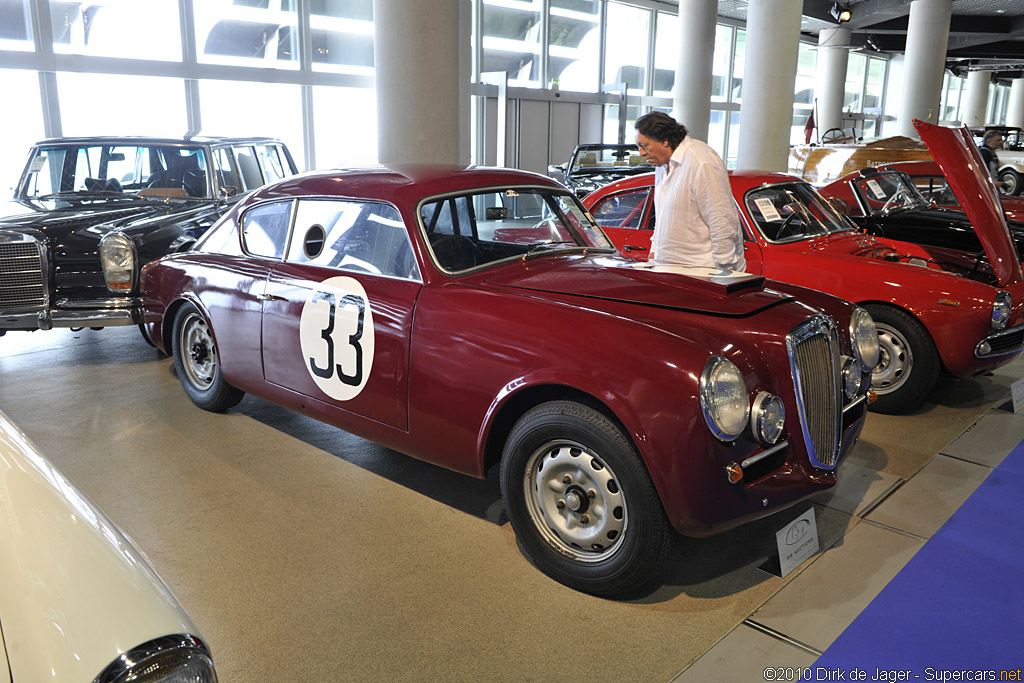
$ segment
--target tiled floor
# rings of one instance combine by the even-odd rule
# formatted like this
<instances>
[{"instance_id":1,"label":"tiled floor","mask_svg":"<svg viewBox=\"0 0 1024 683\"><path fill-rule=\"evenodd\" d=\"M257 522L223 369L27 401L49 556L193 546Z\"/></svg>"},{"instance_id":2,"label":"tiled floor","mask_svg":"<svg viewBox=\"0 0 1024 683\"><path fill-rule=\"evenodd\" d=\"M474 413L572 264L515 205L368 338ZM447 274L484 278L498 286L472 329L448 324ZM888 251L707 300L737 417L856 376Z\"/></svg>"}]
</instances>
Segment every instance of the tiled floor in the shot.
<instances>
[{"instance_id":1,"label":"tiled floor","mask_svg":"<svg viewBox=\"0 0 1024 683\"><path fill-rule=\"evenodd\" d=\"M251 397L227 415L212 415L191 406L171 370L171 362L144 344L135 329L10 334L0 339L0 407L141 546L212 644L222 682L379 680L552 681L583 676L605 680L680 681L762 681L766 666L808 666L897 572L1024 434L1024 417L993 409L1008 398L1010 382L1024 376L1024 360L971 382L943 382L916 416L870 416L861 441L841 470L841 485L813 501L822 551L784 579L763 569L772 553L775 531L806 508L794 509L713 538L679 542L664 586L640 600L610 601L579 594L548 580L524 559L507 522L495 478L479 481L432 467Z\"/></svg>"}]
</instances>

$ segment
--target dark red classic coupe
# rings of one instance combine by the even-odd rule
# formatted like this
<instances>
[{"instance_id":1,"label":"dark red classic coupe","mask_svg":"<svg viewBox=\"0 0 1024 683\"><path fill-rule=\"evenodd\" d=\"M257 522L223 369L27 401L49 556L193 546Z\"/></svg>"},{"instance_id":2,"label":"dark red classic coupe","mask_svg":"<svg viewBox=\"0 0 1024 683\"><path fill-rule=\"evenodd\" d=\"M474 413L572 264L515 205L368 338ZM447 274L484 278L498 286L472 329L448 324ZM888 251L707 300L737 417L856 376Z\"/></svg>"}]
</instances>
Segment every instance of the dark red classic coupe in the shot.
<instances>
[{"instance_id":1,"label":"dark red classic coupe","mask_svg":"<svg viewBox=\"0 0 1024 683\"><path fill-rule=\"evenodd\" d=\"M146 334L159 348L171 353L186 393L202 409L225 411L249 392L425 461L478 477L497 464L506 511L526 553L548 575L579 590L608 595L633 590L653 579L669 548L673 530L702 537L766 515L835 484L837 467L862 431L870 373L878 353L875 326L865 310L830 296L748 275L653 267L622 258L569 190L541 175L501 169L416 168L311 173L264 187L242 201L191 250L150 263L142 273Z\"/></svg>"},{"instance_id":2,"label":"dark red classic coupe","mask_svg":"<svg viewBox=\"0 0 1024 683\"><path fill-rule=\"evenodd\" d=\"M745 255L749 272L819 290L853 301L867 309L877 325L881 357L872 374L872 388L878 396L871 409L889 413L909 413L921 408L942 369L959 378L974 377L1006 363L1021 352L1024 341L1024 277L994 186L976 170L984 167L967 130L920 124L918 129L965 209L984 251L974 252L917 244L863 234L808 182L786 174L736 171L729 176L745 233ZM608 184L584 199L584 204L625 256L646 260L654 225L653 173Z\"/></svg>"}]
</instances>

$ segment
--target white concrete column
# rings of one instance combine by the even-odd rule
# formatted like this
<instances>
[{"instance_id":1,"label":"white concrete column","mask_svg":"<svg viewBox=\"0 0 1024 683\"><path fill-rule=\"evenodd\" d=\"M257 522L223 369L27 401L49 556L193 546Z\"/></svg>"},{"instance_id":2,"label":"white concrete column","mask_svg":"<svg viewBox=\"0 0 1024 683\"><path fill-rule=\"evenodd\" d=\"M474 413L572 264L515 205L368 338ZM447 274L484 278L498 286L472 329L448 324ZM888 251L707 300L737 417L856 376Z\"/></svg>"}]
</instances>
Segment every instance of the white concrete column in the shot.
<instances>
[{"instance_id":1,"label":"white concrete column","mask_svg":"<svg viewBox=\"0 0 1024 683\"><path fill-rule=\"evenodd\" d=\"M918 138L912 119L918 119L938 124L941 112L940 102L952 7L952 0L913 0L910 10L906 49L906 65L903 94L898 122L899 134L907 137Z\"/></svg>"},{"instance_id":2,"label":"white concrete column","mask_svg":"<svg viewBox=\"0 0 1024 683\"><path fill-rule=\"evenodd\" d=\"M718 6L718 0L679 0L678 14L679 34L679 51L673 91L673 117L688 128L690 136L707 142L713 81L713 62Z\"/></svg>"},{"instance_id":3,"label":"white concrete column","mask_svg":"<svg viewBox=\"0 0 1024 683\"><path fill-rule=\"evenodd\" d=\"M803 0L750 0L748 7L747 38L740 115L740 139L737 167L773 171L785 171L788 167L789 140L793 122L793 103Z\"/></svg>"},{"instance_id":4,"label":"white concrete column","mask_svg":"<svg viewBox=\"0 0 1024 683\"><path fill-rule=\"evenodd\" d=\"M1013 79L1010 90L1009 99L1005 123L1008 126L1024 127L1024 79Z\"/></svg>"},{"instance_id":5,"label":"white concrete column","mask_svg":"<svg viewBox=\"0 0 1024 683\"><path fill-rule=\"evenodd\" d=\"M834 128L842 128L842 115L851 36L851 30L844 28L822 29L819 34L815 94L815 109L814 113L817 137Z\"/></svg>"},{"instance_id":6,"label":"white concrete column","mask_svg":"<svg viewBox=\"0 0 1024 683\"><path fill-rule=\"evenodd\" d=\"M378 127L378 155L381 164L420 163L440 163L463 164L469 161L469 127L459 125L468 119L469 95L461 82L469 80L469 75L460 73L469 63L470 33L462 32L461 5L469 9L469 0L432 0L428 2L410 2L406 0L374 0L375 60Z\"/></svg>"},{"instance_id":7,"label":"white concrete column","mask_svg":"<svg viewBox=\"0 0 1024 683\"><path fill-rule=\"evenodd\" d=\"M961 118L961 123L970 127L979 127L985 124L988 97L992 74L988 71L970 71L967 76L966 88L963 95L964 99Z\"/></svg>"}]
</instances>

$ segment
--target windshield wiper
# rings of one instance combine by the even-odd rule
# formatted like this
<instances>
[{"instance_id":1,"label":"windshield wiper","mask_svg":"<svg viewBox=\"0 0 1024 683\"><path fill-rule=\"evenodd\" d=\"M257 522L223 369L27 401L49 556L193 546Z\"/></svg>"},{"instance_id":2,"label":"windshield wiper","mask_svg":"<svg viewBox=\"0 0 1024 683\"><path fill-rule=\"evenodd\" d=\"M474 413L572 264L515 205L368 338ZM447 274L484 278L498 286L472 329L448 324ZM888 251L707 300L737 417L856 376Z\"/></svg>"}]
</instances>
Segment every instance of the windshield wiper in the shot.
<instances>
[{"instance_id":1,"label":"windshield wiper","mask_svg":"<svg viewBox=\"0 0 1024 683\"><path fill-rule=\"evenodd\" d=\"M545 253L554 253L557 251L570 251L581 250L586 251L589 247L579 245L573 241L559 241L552 240L534 244L522 257L523 261L529 260ZM553 249L561 245L568 245L573 245L574 248Z\"/></svg>"},{"instance_id":2,"label":"windshield wiper","mask_svg":"<svg viewBox=\"0 0 1024 683\"><path fill-rule=\"evenodd\" d=\"M43 200L77 198L112 198L117 197L135 199L146 199L131 193L120 191L75 191L73 192L63 192L53 193L36 197L33 199Z\"/></svg>"}]
</instances>

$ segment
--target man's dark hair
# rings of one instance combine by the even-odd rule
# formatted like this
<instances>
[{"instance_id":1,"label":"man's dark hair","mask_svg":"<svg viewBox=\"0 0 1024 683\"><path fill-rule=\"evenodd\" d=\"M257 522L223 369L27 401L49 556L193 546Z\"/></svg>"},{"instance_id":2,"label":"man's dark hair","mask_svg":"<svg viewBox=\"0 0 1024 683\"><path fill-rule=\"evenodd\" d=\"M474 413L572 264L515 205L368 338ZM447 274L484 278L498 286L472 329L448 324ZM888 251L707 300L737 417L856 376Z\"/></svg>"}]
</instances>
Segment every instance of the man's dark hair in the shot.
<instances>
[{"instance_id":1,"label":"man's dark hair","mask_svg":"<svg viewBox=\"0 0 1024 683\"><path fill-rule=\"evenodd\" d=\"M672 149L676 148L686 136L688 132L684 125L680 124L669 115L659 111L654 111L639 117L634 124L637 132L653 140L667 142Z\"/></svg>"},{"instance_id":2,"label":"man's dark hair","mask_svg":"<svg viewBox=\"0 0 1024 683\"><path fill-rule=\"evenodd\" d=\"M990 129L984 133L983 140L983 144L986 143L995 137L1003 135L1002 131Z\"/></svg>"}]
</instances>

